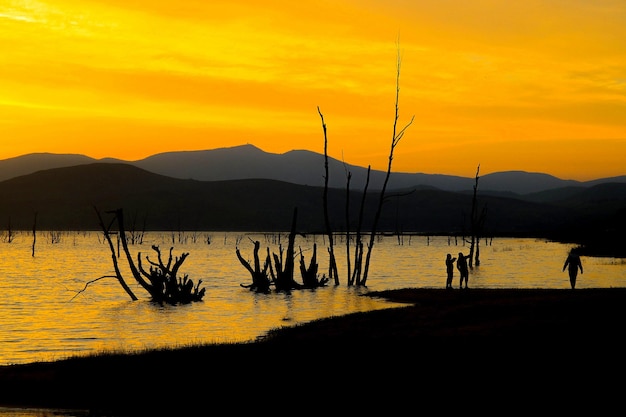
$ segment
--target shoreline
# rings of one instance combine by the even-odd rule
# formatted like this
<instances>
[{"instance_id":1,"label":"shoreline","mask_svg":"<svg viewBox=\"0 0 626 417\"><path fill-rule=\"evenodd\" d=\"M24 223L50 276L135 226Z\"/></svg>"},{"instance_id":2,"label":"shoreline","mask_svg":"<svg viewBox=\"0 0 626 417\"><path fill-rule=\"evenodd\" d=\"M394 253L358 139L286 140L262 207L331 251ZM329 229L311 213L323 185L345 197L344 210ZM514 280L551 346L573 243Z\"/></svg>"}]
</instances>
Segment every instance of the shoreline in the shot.
<instances>
[{"instance_id":1,"label":"shoreline","mask_svg":"<svg viewBox=\"0 0 626 417\"><path fill-rule=\"evenodd\" d=\"M339 393L363 384L378 394L369 401L388 403L394 397L396 406L408 397L395 398L408 390L441 388L441 384L467 383L466 378L490 376L488 386L492 390L517 387L524 378L532 377L536 387L548 382L536 377L550 368L550 385L578 383L581 373L594 375L625 368L623 330L626 317L626 287L594 289L479 289L455 290L410 288L367 293L363 296L379 297L405 306L321 319L299 325L272 330L255 342L195 346L128 353L107 353L67 358L59 361L0 366L0 407L46 407L62 409L89 410L90 415L127 416L164 413L203 414L221 402L234 402L240 409L274 399L280 386L288 397L315 393L320 407L327 401L319 390L330 383ZM238 396L247 398L245 404L236 402ZM417 376L409 385L402 381Z\"/></svg>"}]
</instances>

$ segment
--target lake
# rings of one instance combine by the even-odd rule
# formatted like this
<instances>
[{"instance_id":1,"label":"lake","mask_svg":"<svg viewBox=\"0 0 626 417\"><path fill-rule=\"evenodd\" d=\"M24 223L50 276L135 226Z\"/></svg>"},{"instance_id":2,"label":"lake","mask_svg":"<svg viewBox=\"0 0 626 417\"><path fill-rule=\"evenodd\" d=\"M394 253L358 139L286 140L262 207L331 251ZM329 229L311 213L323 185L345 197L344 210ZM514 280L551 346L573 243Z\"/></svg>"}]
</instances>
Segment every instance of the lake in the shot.
<instances>
[{"instance_id":1,"label":"lake","mask_svg":"<svg viewBox=\"0 0 626 417\"><path fill-rule=\"evenodd\" d=\"M110 351L126 351L204 343L249 341L261 336L271 329L338 315L391 307L397 305L362 295L368 292L407 287L444 288L446 279L445 258L447 253L470 252L462 237L432 236L388 236L377 238L372 254L367 287L347 287L346 282L345 236L338 236L335 250L339 268L340 286L330 285L312 290L295 290L290 293L257 294L239 285L251 283L251 276L236 257L235 251L238 246L245 259L252 259L254 240L261 241L261 256L266 255L266 248L278 253L278 244L287 245L287 234L224 232L151 232L144 235L142 243L130 246L133 255L156 257L150 245L158 245L166 257L171 247L174 256L189 253L179 272L179 276L187 275L196 282L200 279L207 292L202 302L173 306L150 303L147 293L132 278L125 257L119 259L124 277L140 300L132 301L115 278L97 278L114 275L111 253L101 232L48 232L40 231L33 247L32 233L18 232L10 243L5 239L0 245L2 257L0 280L0 364L13 364L62 359L70 356ZM476 288L570 288L568 276L562 267L571 245L536 239L496 238L480 242L480 265L470 271L469 286ZM579 275L577 288L622 287L626 284L626 261L621 259L582 257L585 274ZM296 238L296 253L302 247L308 264L313 244L317 243L320 274L328 269L327 239L322 234ZM458 289L458 274L455 270L454 287ZM298 269L295 280L301 282Z\"/></svg>"}]
</instances>

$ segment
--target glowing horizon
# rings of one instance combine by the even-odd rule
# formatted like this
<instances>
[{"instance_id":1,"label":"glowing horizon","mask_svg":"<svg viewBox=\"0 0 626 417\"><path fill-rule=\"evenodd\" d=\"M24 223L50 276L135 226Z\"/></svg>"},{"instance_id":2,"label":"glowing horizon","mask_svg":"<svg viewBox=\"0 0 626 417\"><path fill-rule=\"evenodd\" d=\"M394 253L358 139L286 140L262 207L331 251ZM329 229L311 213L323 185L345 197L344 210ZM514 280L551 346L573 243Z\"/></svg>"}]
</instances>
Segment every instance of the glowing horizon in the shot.
<instances>
[{"instance_id":1,"label":"glowing horizon","mask_svg":"<svg viewBox=\"0 0 626 417\"><path fill-rule=\"evenodd\" d=\"M303 149L324 153L324 138L317 106L322 111L328 128L328 155L351 164L386 170L394 120L397 51L402 58L399 80L399 128L416 118L394 151L393 171L473 176L479 163L482 173L515 170L547 173L563 179L589 180L626 174L626 20L626 3L619 1L575 1L564 3L536 0L515 4L493 0L469 3L460 0L384 1L371 0L305 1L294 4L240 0L221 3L192 0L177 2L134 0L10 0L0 5L0 41L5 45L0 61L0 159L41 152L83 154L97 159L110 157L133 161L162 152L201 150L252 144L271 154Z\"/></svg>"}]
</instances>

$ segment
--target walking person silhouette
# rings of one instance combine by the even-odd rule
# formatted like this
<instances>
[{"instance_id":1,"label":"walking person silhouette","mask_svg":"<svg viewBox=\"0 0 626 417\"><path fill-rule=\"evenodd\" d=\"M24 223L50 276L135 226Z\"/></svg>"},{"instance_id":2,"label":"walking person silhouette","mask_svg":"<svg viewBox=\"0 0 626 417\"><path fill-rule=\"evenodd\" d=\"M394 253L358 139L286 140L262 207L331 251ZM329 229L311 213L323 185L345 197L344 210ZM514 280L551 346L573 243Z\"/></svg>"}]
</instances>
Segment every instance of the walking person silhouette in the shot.
<instances>
[{"instance_id":1,"label":"walking person silhouette","mask_svg":"<svg viewBox=\"0 0 626 417\"><path fill-rule=\"evenodd\" d=\"M460 275L460 288L463 288L463 282L465 282L465 288L468 289L468 284L469 272L467 259L468 259L470 255L465 255L461 252L459 252L457 260L456 266L459 271Z\"/></svg>"},{"instance_id":2,"label":"walking person silhouette","mask_svg":"<svg viewBox=\"0 0 626 417\"><path fill-rule=\"evenodd\" d=\"M446 289L451 289L453 288L452 283L453 279L454 265L456 258L453 258L451 254L449 252L446 257L445 263L446 263L447 278L446 283Z\"/></svg>"},{"instance_id":3,"label":"walking person silhouette","mask_svg":"<svg viewBox=\"0 0 626 417\"><path fill-rule=\"evenodd\" d=\"M583 274L583 268L581 260L575 248L572 248L569 253L567 258L563 266L563 272L567 267L571 286L572 289L575 289L576 281L579 269L581 274Z\"/></svg>"}]
</instances>

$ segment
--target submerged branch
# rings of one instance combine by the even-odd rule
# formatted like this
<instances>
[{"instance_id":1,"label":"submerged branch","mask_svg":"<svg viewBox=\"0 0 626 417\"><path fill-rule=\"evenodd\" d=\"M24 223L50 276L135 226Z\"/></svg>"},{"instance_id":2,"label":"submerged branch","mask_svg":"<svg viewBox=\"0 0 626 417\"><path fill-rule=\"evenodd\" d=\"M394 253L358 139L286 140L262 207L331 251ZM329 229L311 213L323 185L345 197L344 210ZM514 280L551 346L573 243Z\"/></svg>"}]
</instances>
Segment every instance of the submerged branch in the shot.
<instances>
[{"instance_id":1,"label":"submerged branch","mask_svg":"<svg viewBox=\"0 0 626 417\"><path fill-rule=\"evenodd\" d=\"M82 290L77 291L76 294L67 302L71 302L74 299L81 293L85 291L89 285L98 281L105 278L113 278L117 279L119 277L112 275L105 275L90 281L86 282Z\"/></svg>"}]
</instances>

